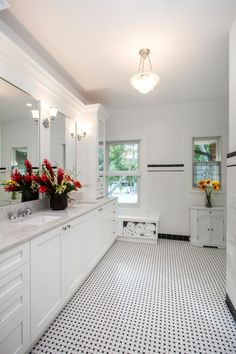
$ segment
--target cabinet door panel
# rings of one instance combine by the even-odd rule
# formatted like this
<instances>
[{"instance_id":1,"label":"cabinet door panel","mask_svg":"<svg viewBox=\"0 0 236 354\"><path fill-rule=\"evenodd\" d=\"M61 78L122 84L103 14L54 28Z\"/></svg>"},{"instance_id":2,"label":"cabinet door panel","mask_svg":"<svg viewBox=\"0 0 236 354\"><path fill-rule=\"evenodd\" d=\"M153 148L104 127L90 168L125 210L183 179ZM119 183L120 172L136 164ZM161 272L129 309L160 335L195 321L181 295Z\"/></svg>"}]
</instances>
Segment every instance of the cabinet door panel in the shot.
<instances>
[{"instance_id":1,"label":"cabinet door panel","mask_svg":"<svg viewBox=\"0 0 236 354\"><path fill-rule=\"evenodd\" d=\"M197 241L200 243L205 244L209 244L210 242L210 237L211 233L210 228L211 230L210 216L206 215L199 215L198 218L198 234Z\"/></svg>"},{"instance_id":2,"label":"cabinet door panel","mask_svg":"<svg viewBox=\"0 0 236 354\"><path fill-rule=\"evenodd\" d=\"M32 339L33 340L40 334L54 317L62 305L64 298L63 299L61 268L61 231L57 229L46 234L31 241L31 317Z\"/></svg>"},{"instance_id":3,"label":"cabinet door panel","mask_svg":"<svg viewBox=\"0 0 236 354\"><path fill-rule=\"evenodd\" d=\"M95 211L91 213L90 213L84 222L84 262L83 260L84 266L84 270L86 274L91 271L97 262L99 258L99 236L100 232L99 228L100 226L99 224L98 213L99 212Z\"/></svg>"},{"instance_id":4,"label":"cabinet door panel","mask_svg":"<svg viewBox=\"0 0 236 354\"><path fill-rule=\"evenodd\" d=\"M84 277L83 264L84 242L84 238L85 234L84 229L84 221L82 220L75 224L72 224L70 228L63 232L63 236L62 241L64 256L64 268L66 299L68 299L80 285Z\"/></svg>"},{"instance_id":5,"label":"cabinet door panel","mask_svg":"<svg viewBox=\"0 0 236 354\"><path fill-rule=\"evenodd\" d=\"M216 245L220 245L224 244L224 217L221 212L221 214L214 213L211 218L211 243Z\"/></svg>"}]
</instances>

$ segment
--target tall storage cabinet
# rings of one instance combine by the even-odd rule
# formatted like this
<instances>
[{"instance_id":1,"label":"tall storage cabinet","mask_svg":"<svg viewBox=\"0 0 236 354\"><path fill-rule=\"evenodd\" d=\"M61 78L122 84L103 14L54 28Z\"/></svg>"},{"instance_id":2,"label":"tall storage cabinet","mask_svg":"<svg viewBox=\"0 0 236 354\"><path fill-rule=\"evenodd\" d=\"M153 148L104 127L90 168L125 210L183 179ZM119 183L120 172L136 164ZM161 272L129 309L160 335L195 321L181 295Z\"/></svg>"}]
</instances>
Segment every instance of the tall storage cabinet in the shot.
<instances>
[{"instance_id":1,"label":"tall storage cabinet","mask_svg":"<svg viewBox=\"0 0 236 354\"><path fill-rule=\"evenodd\" d=\"M225 248L225 236L226 232L225 227L225 220L226 220L224 207L208 208L197 206L191 206L190 209L190 240L191 244L202 247L205 246L211 246L216 247Z\"/></svg>"},{"instance_id":2,"label":"tall storage cabinet","mask_svg":"<svg viewBox=\"0 0 236 354\"><path fill-rule=\"evenodd\" d=\"M86 112L83 117L84 119L87 132L86 137L77 142L77 173L83 187L82 190L83 200L93 201L100 198L104 197L106 189L105 186L105 152L106 148L105 139L105 133L106 115L101 105L92 105L86 108ZM79 129L79 122L78 124L78 131Z\"/></svg>"}]
</instances>

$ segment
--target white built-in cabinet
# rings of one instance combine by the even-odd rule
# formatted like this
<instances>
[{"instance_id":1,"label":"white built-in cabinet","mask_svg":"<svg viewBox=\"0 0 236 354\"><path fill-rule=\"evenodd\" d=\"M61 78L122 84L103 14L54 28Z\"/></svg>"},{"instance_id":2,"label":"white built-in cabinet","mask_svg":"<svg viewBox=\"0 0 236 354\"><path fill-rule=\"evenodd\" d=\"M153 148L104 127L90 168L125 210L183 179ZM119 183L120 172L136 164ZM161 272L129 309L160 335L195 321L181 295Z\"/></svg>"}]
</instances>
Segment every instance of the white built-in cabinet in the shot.
<instances>
[{"instance_id":1,"label":"white built-in cabinet","mask_svg":"<svg viewBox=\"0 0 236 354\"><path fill-rule=\"evenodd\" d=\"M86 137L78 141L77 148L77 171L78 177L81 182L83 187L82 191L83 199L91 201L104 197L106 193L105 178L105 152L106 148L105 139L105 133L106 117L105 113L100 105L92 105L90 112L88 107L86 114L84 114L84 118L88 127Z\"/></svg>"},{"instance_id":2,"label":"white built-in cabinet","mask_svg":"<svg viewBox=\"0 0 236 354\"><path fill-rule=\"evenodd\" d=\"M31 241L31 341L35 341L42 333L64 305L78 288L108 249L114 241L117 235L117 221L116 217L117 209L117 201L112 201L103 206L75 219L56 229L36 238Z\"/></svg>"},{"instance_id":3,"label":"white built-in cabinet","mask_svg":"<svg viewBox=\"0 0 236 354\"><path fill-rule=\"evenodd\" d=\"M37 340L67 302L110 247L117 237L117 200L112 200L96 209L72 220L65 224L41 235L19 246L0 254L0 353L7 354L22 354L28 351L33 343Z\"/></svg>"},{"instance_id":4,"label":"white built-in cabinet","mask_svg":"<svg viewBox=\"0 0 236 354\"><path fill-rule=\"evenodd\" d=\"M190 209L190 240L191 244L202 247L205 246L211 246L223 248L225 247L225 236L226 232L225 227L225 208L221 207L211 208L206 208L198 206L191 206Z\"/></svg>"}]
</instances>

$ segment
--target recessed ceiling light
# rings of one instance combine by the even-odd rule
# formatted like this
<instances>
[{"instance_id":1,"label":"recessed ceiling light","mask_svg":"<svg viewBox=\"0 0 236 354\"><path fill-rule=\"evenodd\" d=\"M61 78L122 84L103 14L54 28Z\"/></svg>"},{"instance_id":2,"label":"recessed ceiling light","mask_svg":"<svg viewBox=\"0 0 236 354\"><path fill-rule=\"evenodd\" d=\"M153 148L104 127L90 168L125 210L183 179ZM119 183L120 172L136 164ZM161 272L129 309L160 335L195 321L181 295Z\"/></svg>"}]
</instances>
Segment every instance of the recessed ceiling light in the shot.
<instances>
[{"instance_id":1,"label":"recessed ceiling light","mask_svg":"<svg viewBox=\"0 0 236 354\"><path fill-rule=\"evenodd\" d=\"M29 107L32 107L32 104L30 103L25 104Z\"/></svg>"}]
</instances>

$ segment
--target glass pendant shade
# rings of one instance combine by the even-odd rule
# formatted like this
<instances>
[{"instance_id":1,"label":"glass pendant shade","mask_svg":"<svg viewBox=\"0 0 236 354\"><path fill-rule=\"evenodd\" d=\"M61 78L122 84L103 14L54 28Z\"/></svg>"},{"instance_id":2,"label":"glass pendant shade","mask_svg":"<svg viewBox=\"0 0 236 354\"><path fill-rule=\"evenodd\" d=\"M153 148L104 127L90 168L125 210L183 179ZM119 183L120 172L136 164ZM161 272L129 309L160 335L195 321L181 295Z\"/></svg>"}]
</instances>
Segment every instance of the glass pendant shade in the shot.
<instances>
[{"instance_id":1,"label":"glass pendant shade","mask_svg":"<svg viewBox=\"0 0 236 354\"><path fill-rule=\"evenodd\" d=\"M160 79L158 75L152 72L152 66L151 61L149 56L150 52L150 50L146 48L144 48L139 51L140 59L139 68L139 72L131 77L130 82L131 85L142 94L145 94L151 91L155 88L158 83ZM145 60L148 64L150 69L146 70L145 69Z\"/></svg>"},{"instance_id":2,"label":"glass pendant shade","mask_svg":"<svg viewBox=\"0 0 236 354\"><path fill-rule=\"evenodd\" d=\"M130 80L131 85L142 94L145 94L151 91L155 88L158 83L160 79L158 75L152 72L141 72L143 73L138 73L132 76Z\"/></svg>"}]
</instances>

